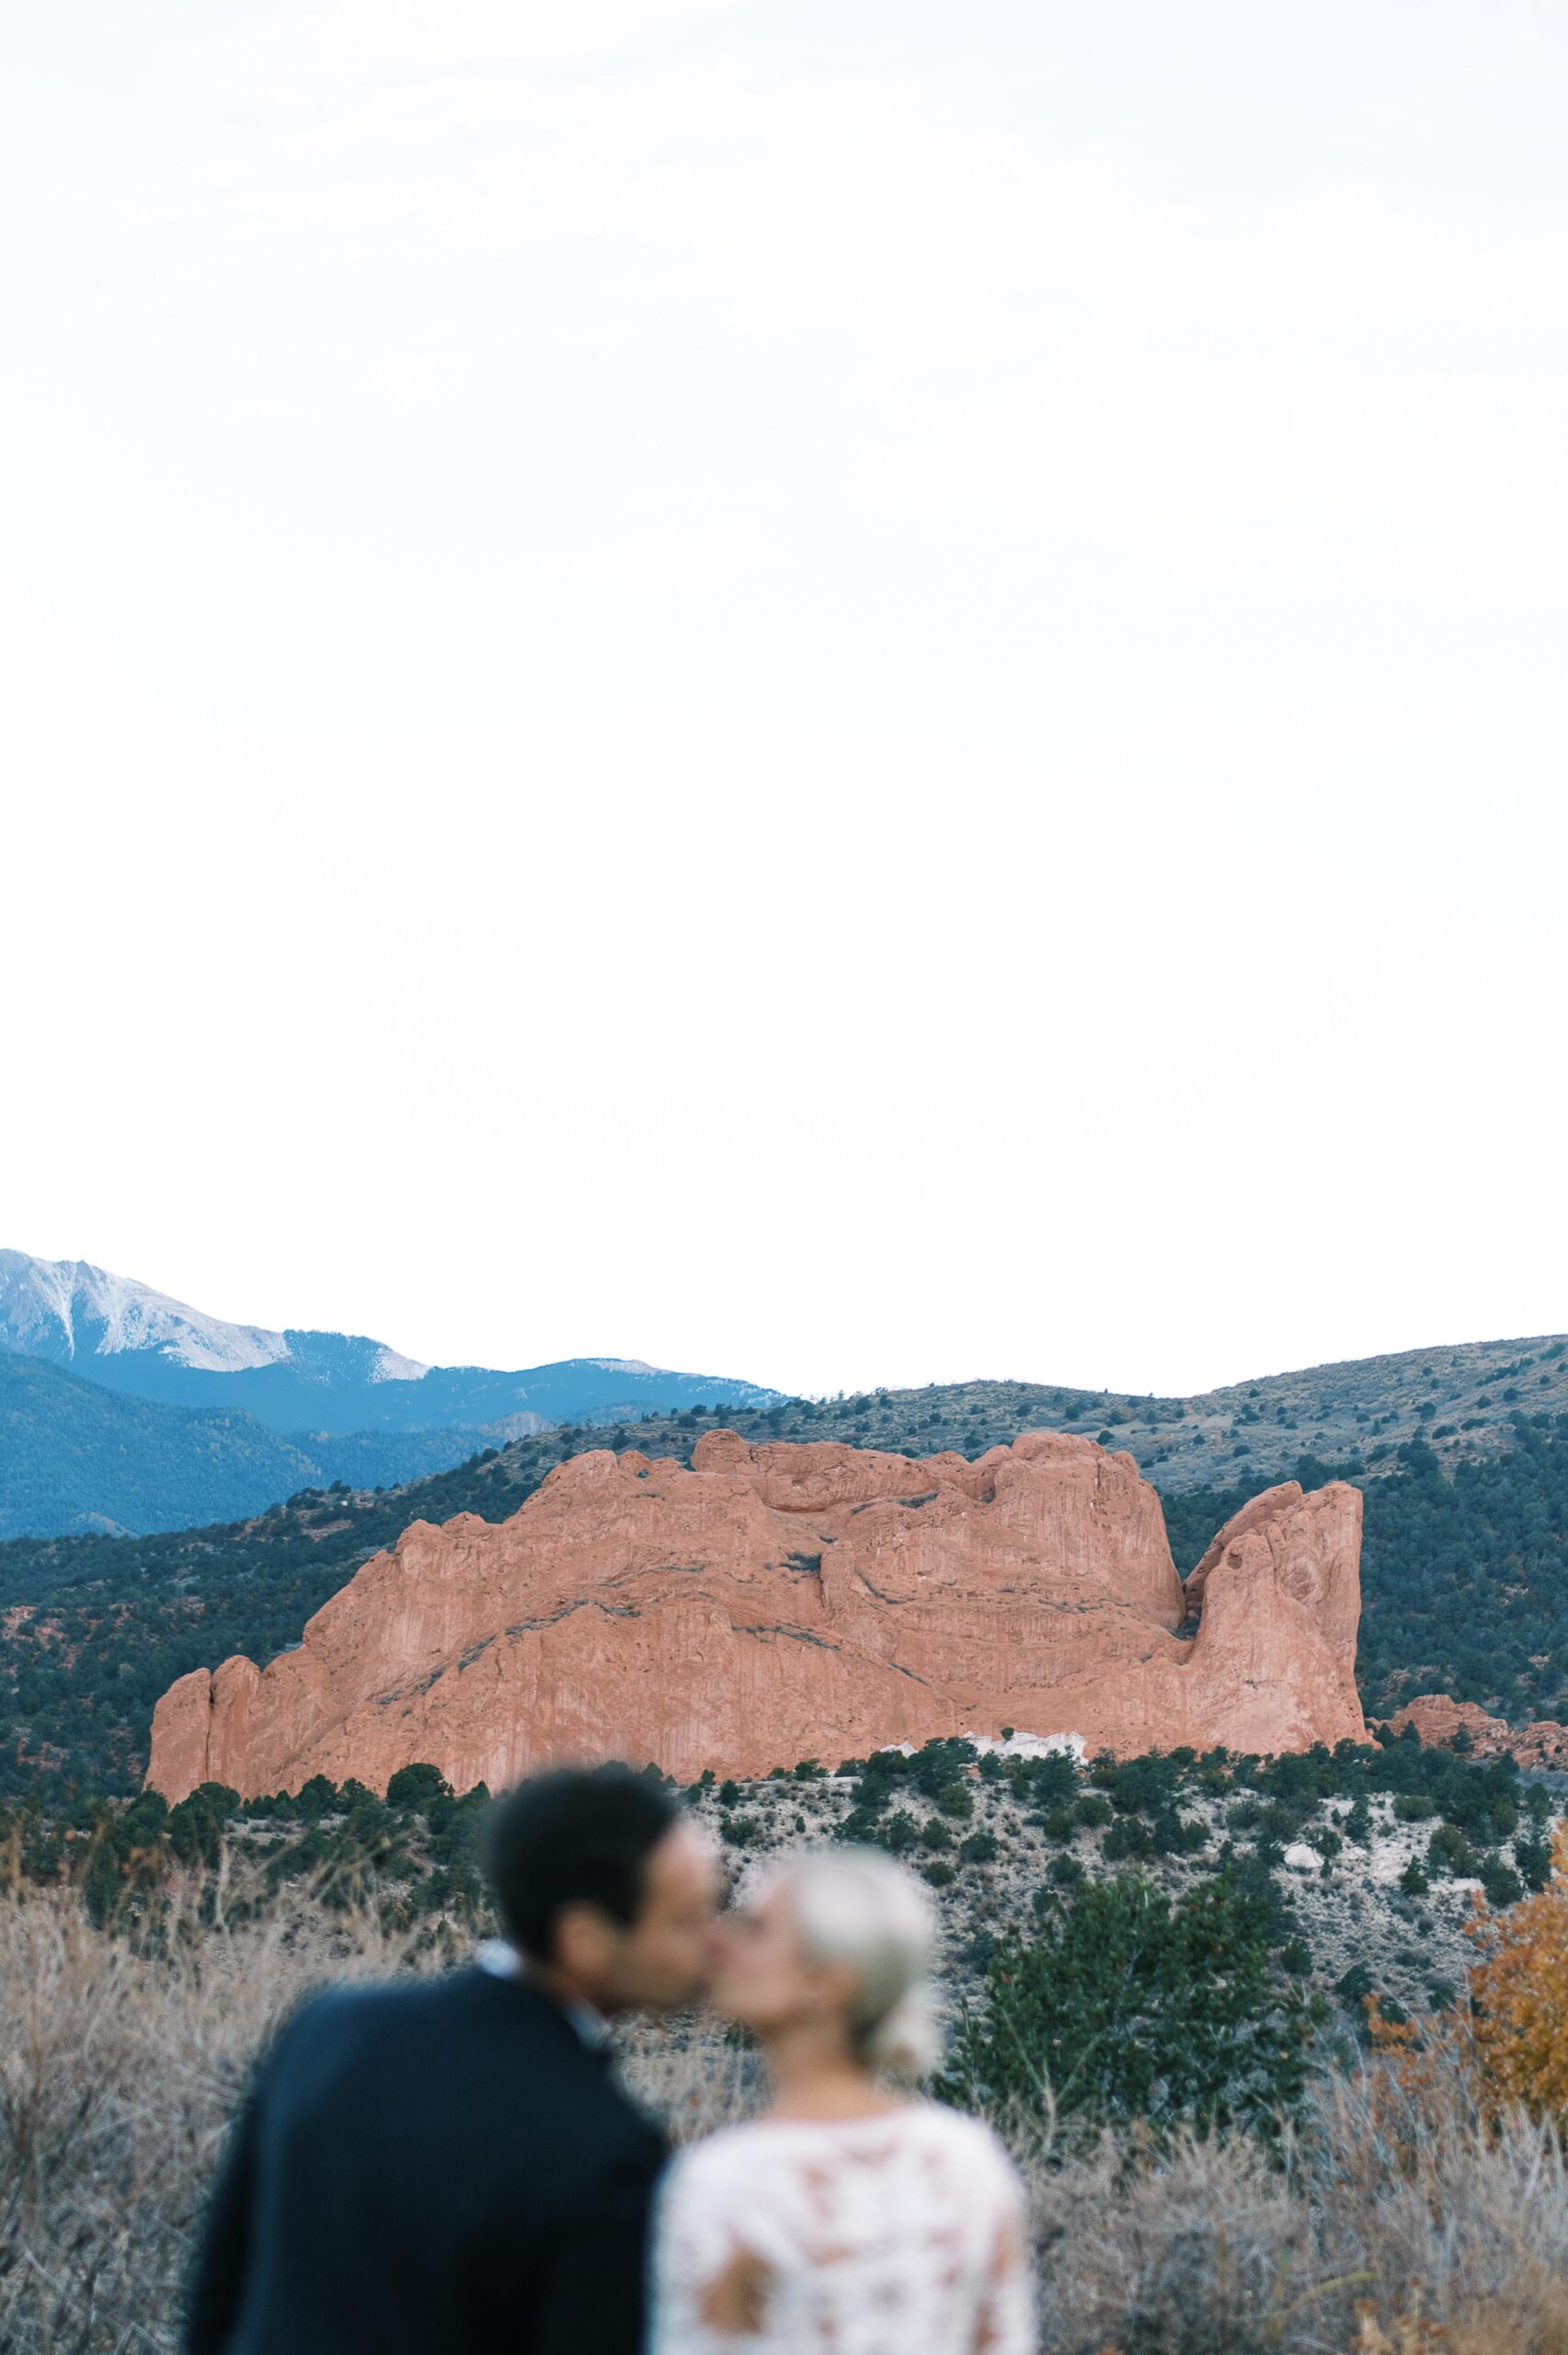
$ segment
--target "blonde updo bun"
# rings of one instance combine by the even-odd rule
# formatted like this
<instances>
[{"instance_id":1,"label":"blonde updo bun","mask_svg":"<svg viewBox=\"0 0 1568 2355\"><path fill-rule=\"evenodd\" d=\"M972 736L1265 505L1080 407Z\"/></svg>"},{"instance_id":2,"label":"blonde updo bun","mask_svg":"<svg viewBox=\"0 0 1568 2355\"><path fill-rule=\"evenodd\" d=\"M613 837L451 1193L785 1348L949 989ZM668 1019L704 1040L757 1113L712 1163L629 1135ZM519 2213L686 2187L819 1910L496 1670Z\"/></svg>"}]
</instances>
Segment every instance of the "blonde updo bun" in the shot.
<instances>
[{"instance_id":1,"label":"blonde updo bun","mask_svg":"<svg viewBox=\"0 0 1568 2355\"><path fill-rule=\"evenodd\" d=\"M937 1919L929 1892L911 1872L877 1849L843 1845L809 1852L781 1867L774 1882L787 1890L805 1950L812 1960L846 1963L858 1982L849 2010L855 2051L868 2065L889 2074L916 2079L930 2074L941 2059L942 2039L931 1975L937 1944Z\"/></svg>"}]
</instances>

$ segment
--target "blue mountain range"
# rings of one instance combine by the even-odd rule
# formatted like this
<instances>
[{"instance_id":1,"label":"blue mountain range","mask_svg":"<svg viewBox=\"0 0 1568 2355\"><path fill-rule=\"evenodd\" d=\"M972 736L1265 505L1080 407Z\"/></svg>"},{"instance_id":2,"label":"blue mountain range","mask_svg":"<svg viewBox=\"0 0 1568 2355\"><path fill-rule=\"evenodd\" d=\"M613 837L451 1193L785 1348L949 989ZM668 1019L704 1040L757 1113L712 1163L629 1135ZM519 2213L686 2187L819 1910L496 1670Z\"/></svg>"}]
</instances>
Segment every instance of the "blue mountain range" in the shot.
<instances>
[{"instance_id":1,"label":"blue mountain range","mask_svg":"<svg viewBox=\"0 0 1568 2355\"><path fill-rule=\"evenodd\" d=\"M441 1469L483 1447L560 1423L607 1424L693 1405L768 1406L781 1394L740 1379L687 1373L616 1357L585 1357L510 1371L423 1365L367 1337L239 1325L211 1316L139 1282L79 1261L51 1261L0 1249L0 1535L54 1535L74 1528L114 1526L138 1533L247 1514L313 1481L386 1486ZM177 1413L113 1414L110 1398ZM28 1377L17 1360L54 1371L55 1381Z\"/></svg>"}]
</instances>

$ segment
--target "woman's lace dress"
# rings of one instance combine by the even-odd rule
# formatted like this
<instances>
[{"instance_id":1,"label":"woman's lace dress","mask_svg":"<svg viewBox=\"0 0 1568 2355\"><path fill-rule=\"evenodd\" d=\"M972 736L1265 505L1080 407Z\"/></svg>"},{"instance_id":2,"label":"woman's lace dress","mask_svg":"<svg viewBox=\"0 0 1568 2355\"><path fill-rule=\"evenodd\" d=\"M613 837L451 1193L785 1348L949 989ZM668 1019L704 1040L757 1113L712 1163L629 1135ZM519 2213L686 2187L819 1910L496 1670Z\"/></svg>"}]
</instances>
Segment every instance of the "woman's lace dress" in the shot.
<instances>
[{"instance_id":1,"label":"woman's lace dress","mask_svg":"<svg viewBox=\"0 0 1568 2355\"><path fill-rule=\"evenodd\" d=\"M724 2131L685 2152L666 2179L656 2242L653 2355L1033 2355L1021 2186L995 2138L977 2120L922 2100L871 2120L829 2123L762 2120Z\"/></svg>"}]
</instances>

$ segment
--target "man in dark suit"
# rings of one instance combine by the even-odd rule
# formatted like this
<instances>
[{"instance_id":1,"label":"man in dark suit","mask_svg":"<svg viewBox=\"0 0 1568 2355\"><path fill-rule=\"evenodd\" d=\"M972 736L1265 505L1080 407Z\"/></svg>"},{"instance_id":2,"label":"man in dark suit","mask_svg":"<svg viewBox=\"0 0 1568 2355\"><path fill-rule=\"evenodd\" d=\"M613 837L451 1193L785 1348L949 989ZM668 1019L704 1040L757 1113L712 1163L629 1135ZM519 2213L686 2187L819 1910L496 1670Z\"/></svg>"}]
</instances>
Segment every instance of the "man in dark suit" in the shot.
<instances>
[{"instance_id":1,"label":"man in dark suit","mask_svg":"<svg viewBox=\"0 0 1568 2355\"><path fill-rule=\"evenodd\" d=\"M499 1802L491 1820L487 1864L508 1944L483 1952L477 1967L439 1979L324 1994L295 2016L261 2069L213 2194L187 2306L184 2355L635 2355L644 2326L645 2246L651 2194L666 2153L661 2138L615 2085L603 2045L616 2013L681 2005L698 1992L715 1909L710 1858L664 1793L622 1768L545 1775Z\"/></svg>"}]
</instances>

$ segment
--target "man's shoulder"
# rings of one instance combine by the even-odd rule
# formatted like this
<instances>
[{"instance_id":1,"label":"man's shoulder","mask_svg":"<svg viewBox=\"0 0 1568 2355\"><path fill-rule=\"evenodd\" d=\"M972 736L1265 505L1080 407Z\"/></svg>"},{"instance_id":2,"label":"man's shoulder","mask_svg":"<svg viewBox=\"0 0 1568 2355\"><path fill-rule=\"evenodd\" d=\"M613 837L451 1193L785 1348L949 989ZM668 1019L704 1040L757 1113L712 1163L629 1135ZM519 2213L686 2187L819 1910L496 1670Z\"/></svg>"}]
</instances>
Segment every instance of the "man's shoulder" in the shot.
<instances>
[{"instance_id":1,"label":"man's shoulder","mask_svg":"<svg viewBox=\"0 0 1568 2355\"><path fill-rule=\"evenodd\" d=\"M666 2147L662 2134L623 2090L605 2057L586 2048L577 2029L555 2006L535 1990L464 1968L433 1976L328 1988L304 2004L280 2039L274 2060L280 2072L321 2088L327 2078L371 2079L401 2087L412 2100L430 2098L438 2089L459 2100L484 2089L474 2118L496 2120L498 2131L519 2132L526 2119L548 2113L555 2134L568 2117L578 2130L572 2140L593 2142L607 2159L637 2166L661 2160ZM509 2107L509 2096L527 2097Z\"/></svg>"},{"instance_id":2,"label":"man's shoulder","mask_svg":"<svg viewBox=\"0 0 1568 2355\"><path fill-rule=\"evenodd\" d=\"M473 2038L485 2043L509 2045L571 2062L582 2051L570 2024L533 1991L514 1984L504 1987L474 1967L464 1967L429 1975L331 1985L313 1994L296 2011L287 2031L290 2041L439 2039Z\"/></svg>"},{"instance_id":3,"label":"man's shoulder","mask_svg":"<svg viewBox=\"0 0 1568 2355\"><path fill-rule=\"evenodd\" d=\"M458 1974L437 1977L331 1983L310 1993L298 2006L286 2025L281 2043L299 2044L348 2033L374 2033L434 2023L453 2009L452 2000Z\"/></svg>"}]
</instances>

